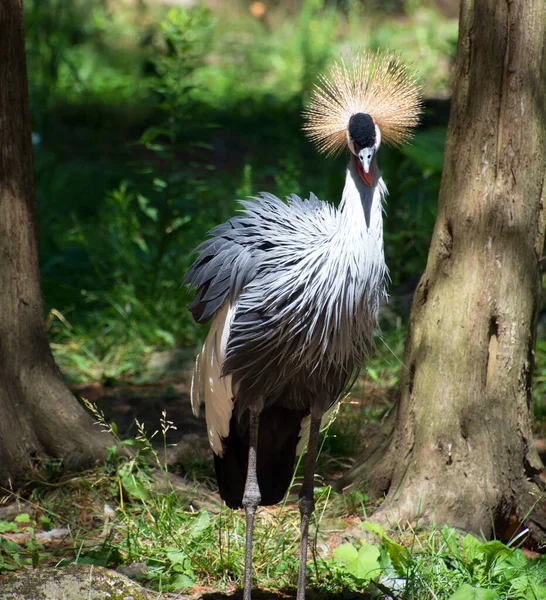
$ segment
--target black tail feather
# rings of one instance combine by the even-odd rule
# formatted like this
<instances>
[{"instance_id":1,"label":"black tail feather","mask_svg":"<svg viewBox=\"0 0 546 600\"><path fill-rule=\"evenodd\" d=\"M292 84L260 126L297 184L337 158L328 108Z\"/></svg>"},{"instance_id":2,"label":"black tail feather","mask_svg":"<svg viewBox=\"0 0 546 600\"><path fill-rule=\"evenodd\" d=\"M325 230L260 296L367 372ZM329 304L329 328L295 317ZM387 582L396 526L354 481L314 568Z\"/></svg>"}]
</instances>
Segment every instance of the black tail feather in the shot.
<instances>
[{"instance_id":1,"label":"black tail feather","mask_svg":"<svg viewBox=\"0 0 546 600\"><path fill-rule=\"evenodd\" d=\"M279 405L275 405L263 410L260 416L257 457L257 472L261 498L260 505L266 506L276 504L282 500L288 489L293 475L296 450L301 422L306 412L289 410ZM249 438L248 431L249 416L247 411L238 422L234 414L231 419L229 436L223 441L224 451L222 458L214 454L214 460L217 480L221 497L230 508L241 508L247 471Z\"/></svg>"}]
</instances>

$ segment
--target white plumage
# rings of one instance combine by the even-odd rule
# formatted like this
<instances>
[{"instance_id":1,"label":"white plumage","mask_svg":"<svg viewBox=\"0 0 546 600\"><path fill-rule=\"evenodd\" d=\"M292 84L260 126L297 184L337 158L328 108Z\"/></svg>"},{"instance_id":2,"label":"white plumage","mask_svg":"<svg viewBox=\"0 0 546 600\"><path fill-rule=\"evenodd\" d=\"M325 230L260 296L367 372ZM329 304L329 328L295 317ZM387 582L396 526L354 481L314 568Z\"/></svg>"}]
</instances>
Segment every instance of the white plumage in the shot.
<instances>
[{"instance_id":1,"label":"white plumage","mask_svg":"<svg viewBox=\"0 0 546 600\"><path fill-rule=\"evenodd\" d=\"M191 402L194 415L198 418L201 404L205 406L205 413L209 443L215 454L222 456L223 451L222 440L229 435L229 424L233 408L233 396L230 375L221 376L221 372L229 336L229 327L234 310L226 300L214 317L208 334L203 345L201 352L197 355L191 383Z\"/></svg>"}]
</instances>

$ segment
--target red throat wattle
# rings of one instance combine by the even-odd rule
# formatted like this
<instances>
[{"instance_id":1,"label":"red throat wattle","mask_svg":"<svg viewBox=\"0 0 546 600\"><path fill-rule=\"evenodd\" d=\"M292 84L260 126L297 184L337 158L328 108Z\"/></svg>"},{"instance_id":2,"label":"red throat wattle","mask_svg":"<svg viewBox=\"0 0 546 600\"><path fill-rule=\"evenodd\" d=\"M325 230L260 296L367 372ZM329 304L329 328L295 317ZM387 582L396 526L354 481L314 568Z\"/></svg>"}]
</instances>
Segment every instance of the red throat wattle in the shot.
<instances>
[{"instance_id":1,"label":"red throat wattle","mask_svg":"<svg viewBox=\"0 0 546 600\"><path fill-rule=\"evenodd\" d=\"M374 182L373 166L370 163L370 167L368 173L365 173L361 163L359 160L357 165L358 169L358 172L361 179L366 186L372 187Z\"/></svg>"}]
</instances>

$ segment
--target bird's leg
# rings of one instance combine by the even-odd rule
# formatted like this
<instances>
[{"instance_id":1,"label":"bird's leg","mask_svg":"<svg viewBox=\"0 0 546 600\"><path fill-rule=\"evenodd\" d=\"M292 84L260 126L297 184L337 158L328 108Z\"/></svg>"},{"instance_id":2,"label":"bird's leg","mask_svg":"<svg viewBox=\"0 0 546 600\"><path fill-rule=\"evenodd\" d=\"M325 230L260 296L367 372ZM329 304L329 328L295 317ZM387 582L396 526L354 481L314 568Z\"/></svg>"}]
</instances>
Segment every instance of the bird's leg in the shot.
<instances>
[{"instance_id":1,"label":"bird's leg","mask_svg":"<svg viewBox=\"0 0 546 600\"><path fill-rule=\"evenodd\" d=\"M301 518L301 535L299 569L297 595L296 600L305 600L306 570L308 541L309 525L310 517L314 510L314 473L318 450L318 442L321 423L321 417L312 416L311 420L305 470L303 484L300 491L299 498L299 506Z\"/></svg>"},{"instance_id":2,"label":"bird's leg","mask_svg":"<svg viewBox=\"0 0 546 600\"><path fill-rule=\"evenodd\" d=\"M244 493L242 502L246 513L246 535L245 558L244 585L243 600L251 600L252 557L254 519L256 509L261 499L257 476L257 451L259 420L261 407L257 409L253 407L249 409L250 414L249 437L249 448L247 474Z\"/></svg>"}]
</instances>

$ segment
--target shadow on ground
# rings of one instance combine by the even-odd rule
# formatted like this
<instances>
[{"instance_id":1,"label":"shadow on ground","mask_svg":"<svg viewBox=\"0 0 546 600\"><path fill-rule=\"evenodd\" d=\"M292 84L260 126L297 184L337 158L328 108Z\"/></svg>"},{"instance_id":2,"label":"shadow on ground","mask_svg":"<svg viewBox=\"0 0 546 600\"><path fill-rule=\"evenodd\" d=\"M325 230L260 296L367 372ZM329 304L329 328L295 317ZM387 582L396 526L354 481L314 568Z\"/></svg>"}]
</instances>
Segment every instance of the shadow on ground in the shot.
<instances>
[{"instance_id":1,"label":"shadow on ground","mask_svg":"<svg viewBox=\"0 0 546 600\"><path fill-rule=\"evenodd\" d=\"M306 598L309 600L372 600L372 595L368 594L352 592L347 591L341 595L337 594L330 594L316 590L311 589L306 591ZM273 592L269 591L252 590L252 600L294 600L296 591L292 590L282 590ZM243 600L243 592L242 588L230 594L226 593L214 592L204 594L198 596L199 600Z\"/></svg>"}]
</instances>

